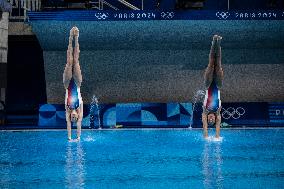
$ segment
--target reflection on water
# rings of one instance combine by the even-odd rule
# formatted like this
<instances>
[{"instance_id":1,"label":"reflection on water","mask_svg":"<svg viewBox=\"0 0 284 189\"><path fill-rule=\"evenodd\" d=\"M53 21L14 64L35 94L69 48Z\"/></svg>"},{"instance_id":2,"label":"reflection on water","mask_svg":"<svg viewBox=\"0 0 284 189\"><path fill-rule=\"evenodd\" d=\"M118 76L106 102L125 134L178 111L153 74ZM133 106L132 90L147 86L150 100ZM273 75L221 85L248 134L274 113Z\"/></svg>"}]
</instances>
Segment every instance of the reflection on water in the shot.
<instances>
[{"instance_id":1,"label":"reflection on water","mask_svg":"<svg viewBox=\"0 0 284 189\"><path fill-rule=\"evenodd\" d=\"M203 185L204 183L204 188L223 188L223 184L222 167L223 162L222 155L221 142L218 142L206 141L204 145L203 154L202 165L204 178Z\"/></svg>"},{"instance_id":2,"label":"reflection on water","mask_svg":"<svg viewBox=\"0 0 284 189\"><path fill-rule=\"evenodd\" d=\"M0 171L1 175L0 179L1 181L0 188L10 188L11 186L11 172L10 165L9 161L11 158L9 151L5 153L1 152L0 157L1 158L0 161Z\"/></svg>"},{"instance_id":3,"label":"reflection on water","mask_svg":"<svg viewBox=\"0 0 284 189\"><path fill-rule=\"evenodd\" d=\"M84 150L83 150L81 142L71 143L69 141L66 147L66 158L65 173L66 188L84 188L85 180L85 166Z\"/></svg>"}]
</instances>

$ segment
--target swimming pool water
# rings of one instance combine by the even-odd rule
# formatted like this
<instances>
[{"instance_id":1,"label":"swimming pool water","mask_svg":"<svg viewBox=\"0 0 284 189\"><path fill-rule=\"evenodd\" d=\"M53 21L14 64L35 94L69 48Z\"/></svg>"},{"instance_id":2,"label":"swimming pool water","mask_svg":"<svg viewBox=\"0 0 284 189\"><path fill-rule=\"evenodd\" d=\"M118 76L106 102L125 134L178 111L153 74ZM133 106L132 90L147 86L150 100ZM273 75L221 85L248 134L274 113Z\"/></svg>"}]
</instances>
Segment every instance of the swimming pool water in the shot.
<instances>
[{"instance_id":1,"label":"swimming pool water","mask_svg":"<svg viewBox=\"0 0 284 189\"><path fill-rule=\"evenodd\" d=\"M0 131L0 188L136 188L241 188L283 188L284 180L284 129L225 129L221 131L223 137L222 141L204 140L202 136L202 130L118 130L97 131L88 130L83 132L81 142L66 142L67 131L22 131L18 132ZM213 136L215 131L211 130L209 134Z\"/></svg>"}]
</instances>

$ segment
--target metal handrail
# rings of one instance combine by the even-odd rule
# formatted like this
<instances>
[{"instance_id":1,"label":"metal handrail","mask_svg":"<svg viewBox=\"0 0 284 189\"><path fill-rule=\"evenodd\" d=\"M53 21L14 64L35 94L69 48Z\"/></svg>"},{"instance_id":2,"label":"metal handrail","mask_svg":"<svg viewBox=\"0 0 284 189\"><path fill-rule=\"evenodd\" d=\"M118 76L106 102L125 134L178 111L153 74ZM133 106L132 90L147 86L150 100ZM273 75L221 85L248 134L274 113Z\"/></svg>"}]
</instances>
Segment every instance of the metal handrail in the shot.
<instances>
[{"instance_id":1,"label":"metal handrail","mask_svg":"<svg viewBox=\"0 0 284 189\"><path fill-rule=\"evenodd\" d=\"M13 6L11 7L15 9L19 9L14 11L18 11L18 15L16 16L12 16L13 14L13 9L12 9L12 13L10 15L10 19L13 20L13 19L26 21L27 19L27 11L39 11L41 8L41 0L10 0L9 3ZM21 14L21 9L23 9L23 14Z\"/></svg>"},{"instance_id":2,"label":"metal handrail","mask_svg":"<svg viewBox=\"0 0 284 189\"><path fill-rule=\"evenodd\" d=\"M132 9L133 10L141 10L139 8L135 6L124 0L119 0L117 1Z\"/></svg>"},{"instance_id":3,"label":"metal handrail","mask_svg":"<svg viewBox=\"0 0 284 189\"><path fill-rule=\"evenodd\" d=\"M111 8L115 10L119 10L119 9L107 2L103 0L102 0L103 4L105 4Z\"/></svg>"},{"instance_id":4,"label":"metal handrail","mask_svg":"<svg viewBox=\"0 0 284 189\"><path fill-rule=\"evenodd\" d=\"M94 6L94 8L96 8L100 10L103 10L104 9L104 5L106 5L111 8L115 10L119 10L119 9L110 3L105 0L100 0L96 1L93 1L90 3L94 4L98 4L98 6ZM133 5L125 0L118 0L116 1L124 5L133 10L143 10L144 8L144 0L141 0L141 9Z\"/></svg>"},{"instance_id":5,"label":"metal handrail","mask_svg":"<svg viewBox=\"0 0 284 189\"><path fill-rule=\"evenodd\" d=\"M228 0L227 7L228 12L230 9L230 0Z\"/></svg>"}]
</instances>

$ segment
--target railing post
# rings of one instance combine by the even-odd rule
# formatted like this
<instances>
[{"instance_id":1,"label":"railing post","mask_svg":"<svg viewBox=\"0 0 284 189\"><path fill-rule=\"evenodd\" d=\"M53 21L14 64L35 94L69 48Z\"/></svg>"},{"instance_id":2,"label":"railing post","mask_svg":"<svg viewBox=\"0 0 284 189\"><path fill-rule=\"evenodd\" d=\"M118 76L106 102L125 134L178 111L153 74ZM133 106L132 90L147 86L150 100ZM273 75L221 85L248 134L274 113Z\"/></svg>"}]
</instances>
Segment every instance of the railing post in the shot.
<instances>
[{"instance_id":1,"label":"railing post","mask_svg":"<svg viewBox=\"0 0 284 189\"><path fill-rule=\"evenodd\" d=\"M20 17L21 4L20 0L16 1L18 0L15 1L18 2L18 14Z\"/></svg>"},{"instance_id":2,"label":"railing post","mask_svg":"<svg viewBox=\"0 0 284 189\"><path fill-rule=\"evenodd\" d=\"M227 3L228 7L227 5L228 12L230 9L230 0L228 0L228 5Z\"/></svg>"},{"instance_id":3,"label":"railing post","mask_svg":"<svg viewBox=\"0 0 284 189\"><path fill-rule=\"evenodd\" d=\"M26 6L23 6L24 16L24 23L26 20ZM24 0L26 1L28 0Z\"/></svg>"}]
</instances>

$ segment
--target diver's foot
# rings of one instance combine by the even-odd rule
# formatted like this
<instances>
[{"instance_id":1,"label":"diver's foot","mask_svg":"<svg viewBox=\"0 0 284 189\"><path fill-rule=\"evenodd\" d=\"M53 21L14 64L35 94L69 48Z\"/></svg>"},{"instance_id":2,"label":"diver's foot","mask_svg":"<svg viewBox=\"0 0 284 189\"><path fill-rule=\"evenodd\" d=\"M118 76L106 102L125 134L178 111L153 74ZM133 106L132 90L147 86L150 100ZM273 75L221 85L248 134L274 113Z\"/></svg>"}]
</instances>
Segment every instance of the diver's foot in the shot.
<instances>
[{"instance_id":1,"label":"diver's foot","mask_svg":"<svg viewBox=\"0 0 284 189\"><path fill-rule=\"evenodd\" d=\"M79 29L75 26L71 29L73 29L73 33L76 39L77 36L78 38L79 36Z\"/></svg>"},{"instance_id":2,"label":"diver's foot","mask_svg":"<svg viewBox=\"0 0 284 189\"><path fill-rule=\"evenodd\" d=\"M217 41L218 37L220 37L218 35L214 35L212 41Z\"/></svg>"},{"instance_id":3,"label":"diver's foot","mask_svg":"<svg viewBox=\"0 0 284 189\"><path fill-rule=\"evenodd\" d=\"M216 53L217 45L218 47L217 43L218 35L214 35L212 41L211 46L212 44L213 50L214 48L213 52Z\"/></svg>"},{"instance_id":4,"label":"diver's foot","mask_svg":"<svg viewBox=\"0 0 284 189\"><path fill-rule=\"evenodd\" d=\"M219 52L221 44L222 37L217 35L214 35L212 41L212 47L210 48L213 48L213 52L215 55L216 56L220 56Z\"/></svg>"},{"instance_id":5,"label":"diver's foot","mask_svg":"<svg viewBox=\"0 0 284 189\"><path fill-rule=\"evenodd\" d=\"M217 46L219 46L220 48L222 37L221 36L217 36Z\"/></svg>"},{"instance_id":6,"label":"diver's foot","mask_svg":"<svg viewBox=\"0 0 284 189\"><path fill-rule=\"evenodd\" d=\"M73 38L74 33L74 29L73 28L75 27L71 28L69 36L71 37L69 38Z\"/></svg>"},{"instance_id":7,"label":"diver's foot","mask_svg":"<svg viewBox=\"0 0 284 189\"><path fill-rule=\"evenodd\" d=\"M222 38L222 37L218 35L214 35L212 41L212 45L216 44L219 45L220 45Z\"/></svg>"},{"instance_id":8,"label":"diver's foot","mask_svg":"<svg viewBox=\"0 0 284 189\"><path fill-rule=\"evenodd\" d=\"M217 37L216 36L217 41L220 40L222 40L222 37L218 35L216 35Z\"/></svg>"}]
</instances>

